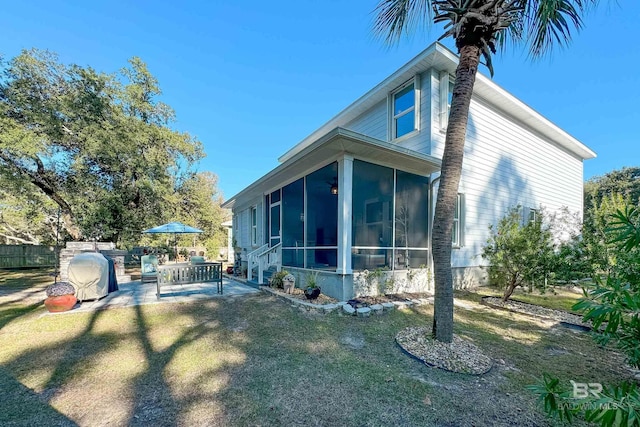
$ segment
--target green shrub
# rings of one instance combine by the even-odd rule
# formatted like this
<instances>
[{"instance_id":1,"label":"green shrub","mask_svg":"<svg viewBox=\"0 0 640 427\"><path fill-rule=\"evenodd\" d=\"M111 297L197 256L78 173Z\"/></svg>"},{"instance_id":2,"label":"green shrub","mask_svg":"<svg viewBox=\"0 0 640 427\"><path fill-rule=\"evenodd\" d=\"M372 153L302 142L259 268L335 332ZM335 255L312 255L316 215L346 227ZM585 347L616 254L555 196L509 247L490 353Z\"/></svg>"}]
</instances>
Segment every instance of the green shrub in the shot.
<instances>
[{"instance_id":1,"label":"green shrub","mask_svg":"<svg viewBox=\"0 0 640 427\"><path fill-rule=\"evenodd\" d=\"M488 260L490 264L488 271L490 283L504 288L503 300L507 300L518 286L528 284L530 288L534 286L544 290L555 260L553 238L549 225L544 223L545 217L543 211L538 214L535 220L522 222L521 207L517 206L509 210L506 216L502 218L496 226L490 225L490 236L482 252L482 257Z\"/></svg>"},{"instance_id":2,"label":"green shrub","mask_svg":"<svg viewBox=\"0 0 640 427\"><path fill-rule=\"evenodd\" d=\"M284 287L284 277L288 275L289 273L288 271L284 269L280 271L273 274L270 280L270 286L273 287L283 289Z\"/></svg>"},{"instance_id":3,"label":"green shrub","mask_svg":"<svg viewBox=\"0 0 640 427\"><path fill-rule=\"evenodd\" d=\"M617 245L613 257L624 261L612 265L605 279L594 277L595 285L585 291L585 297L572 308L584 312L584 321L592 323L596 341L602 345L609 343L616 345L625 355L629 364L636 368L640 368L640 277L636 271L640 262L640 209L633 207L627 207L623 210L619 210L609 218L609 227L605 230L606 236L605 243ZM575 383L573 393L563 390L558 379L546 374L540 382L528 388L538 395L546 414L570 422L574 416L580 416L589 421L598 423L602 426L640 426L640 392L636 385L628 382L612 387L602 385L602 392L576 397Z\"/></svg>"}]
</instances>

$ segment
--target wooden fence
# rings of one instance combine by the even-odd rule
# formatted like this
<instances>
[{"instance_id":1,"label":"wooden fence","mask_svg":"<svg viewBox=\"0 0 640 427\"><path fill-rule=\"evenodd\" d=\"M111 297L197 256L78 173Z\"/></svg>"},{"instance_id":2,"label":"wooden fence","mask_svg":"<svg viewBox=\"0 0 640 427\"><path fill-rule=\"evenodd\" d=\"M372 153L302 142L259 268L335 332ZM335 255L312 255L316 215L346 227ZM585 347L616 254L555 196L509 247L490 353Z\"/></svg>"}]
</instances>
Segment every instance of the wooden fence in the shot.
<instances>
[{"instance_id":1,"label":"wooden fence","mask_svg":"<svg viewBox=\"0 0 640 427\"><path fill-rule=\"evenodd\" d=\"M57 252L54 246L26 245L0 245L0 269L42 267L54 267L56 264Z\"/></svg>"}]
</instances>

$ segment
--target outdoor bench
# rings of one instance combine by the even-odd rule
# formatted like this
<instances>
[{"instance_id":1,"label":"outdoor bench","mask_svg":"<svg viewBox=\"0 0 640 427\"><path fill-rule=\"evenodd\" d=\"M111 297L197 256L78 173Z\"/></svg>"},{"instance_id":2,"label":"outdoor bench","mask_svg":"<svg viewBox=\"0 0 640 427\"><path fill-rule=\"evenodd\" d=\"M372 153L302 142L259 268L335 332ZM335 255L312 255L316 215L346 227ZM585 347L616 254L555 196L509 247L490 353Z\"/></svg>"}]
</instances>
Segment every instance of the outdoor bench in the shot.
<instances>
[{"instance_id":1,"label":"outdoor bench","mask_svg":"<svg viewBox=\"0 0 640 427\"><path fill-rule=\"evenodd\" d=\"M186 264L173 264L163 265L158 267L157 282L157 297L160 298L161 292L161 286L166 285L203 283L217 283L217 293L223 294L222 279L222 263L203 263L194 265Z\"/></svg>"}]
</instances>

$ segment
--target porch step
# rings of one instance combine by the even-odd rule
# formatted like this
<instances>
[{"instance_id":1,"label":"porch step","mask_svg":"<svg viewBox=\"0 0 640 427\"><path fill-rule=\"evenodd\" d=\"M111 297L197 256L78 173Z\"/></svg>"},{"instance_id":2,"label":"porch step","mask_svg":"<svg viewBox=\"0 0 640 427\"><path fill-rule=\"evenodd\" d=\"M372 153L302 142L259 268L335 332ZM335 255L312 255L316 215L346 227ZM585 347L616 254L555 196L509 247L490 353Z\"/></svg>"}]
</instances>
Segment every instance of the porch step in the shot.
<instances>
[{"instance_id":1,"label":"porch step","mask_svg":"<svg viewBox=\"0 0 640 427\"><path fill-rule=\"evenodd\" d=\"M253 288L258 289L259 289L260 285L260 284L256 283L258 282L253 280L252 281L248 281L248 279L244 284Z\"/></svg>"},{"instance_id":2,"label":"porch step","mask_svg":"<svg viewBox=\"0 0 640 427\"><path fill-rule=\"evenodd\" d=\"M263 283L261 284L258 283L258 275L257 268L254 268L253 276L252 280L247 282L249 284L255 284L255 288L261 285L266 285L270 282L269 281L273 274L274 274L278 271L277 270L275 266L270 266L269 268L263 271Z\"/></svg>"}]
</instances>

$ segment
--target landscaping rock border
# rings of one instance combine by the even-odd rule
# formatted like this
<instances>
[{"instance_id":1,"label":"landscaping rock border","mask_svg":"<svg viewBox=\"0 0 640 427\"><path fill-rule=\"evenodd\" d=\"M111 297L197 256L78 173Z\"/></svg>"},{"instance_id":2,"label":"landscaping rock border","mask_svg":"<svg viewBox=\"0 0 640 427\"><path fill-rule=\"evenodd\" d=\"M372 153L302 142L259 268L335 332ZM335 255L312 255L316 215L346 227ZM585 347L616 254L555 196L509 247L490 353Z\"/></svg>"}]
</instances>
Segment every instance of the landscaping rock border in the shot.
<instances>
[{"instance_id":1,"label":"landscaping rock border","mask_svg":"<svg viewBox=\"0 0 640 427\"><path fill-rule=\"evenodd\" d=\"M260 286L260 290L264 292L275 296L287 302L292 303L302 309L309 311L314 311L320 313L329 313L337 309L347 303L342 302L331 304L316 304L308 302L292 297L289 295L278 291L270 287L266 286Z\"/></svg>"},{"instance_id":2,"label":"landscaping rock border","mask_svg":"<svg viewBox=\"0 0 640 427\"><path fill-rule=\"evenodd\" d=\"M405 309L410 307L432 303L432 299L416 299L404 301L396 301L376 304L366 307L354 308L345 301L331 304L317 304L298 299L267 286L260 286L260 290L297 306L301 309L308 311L313 311L319 313L330 313L337 309L342 308L342 314L364 318L374 315L379 315L395 309Z\"/></svg>"}]
</instances>

